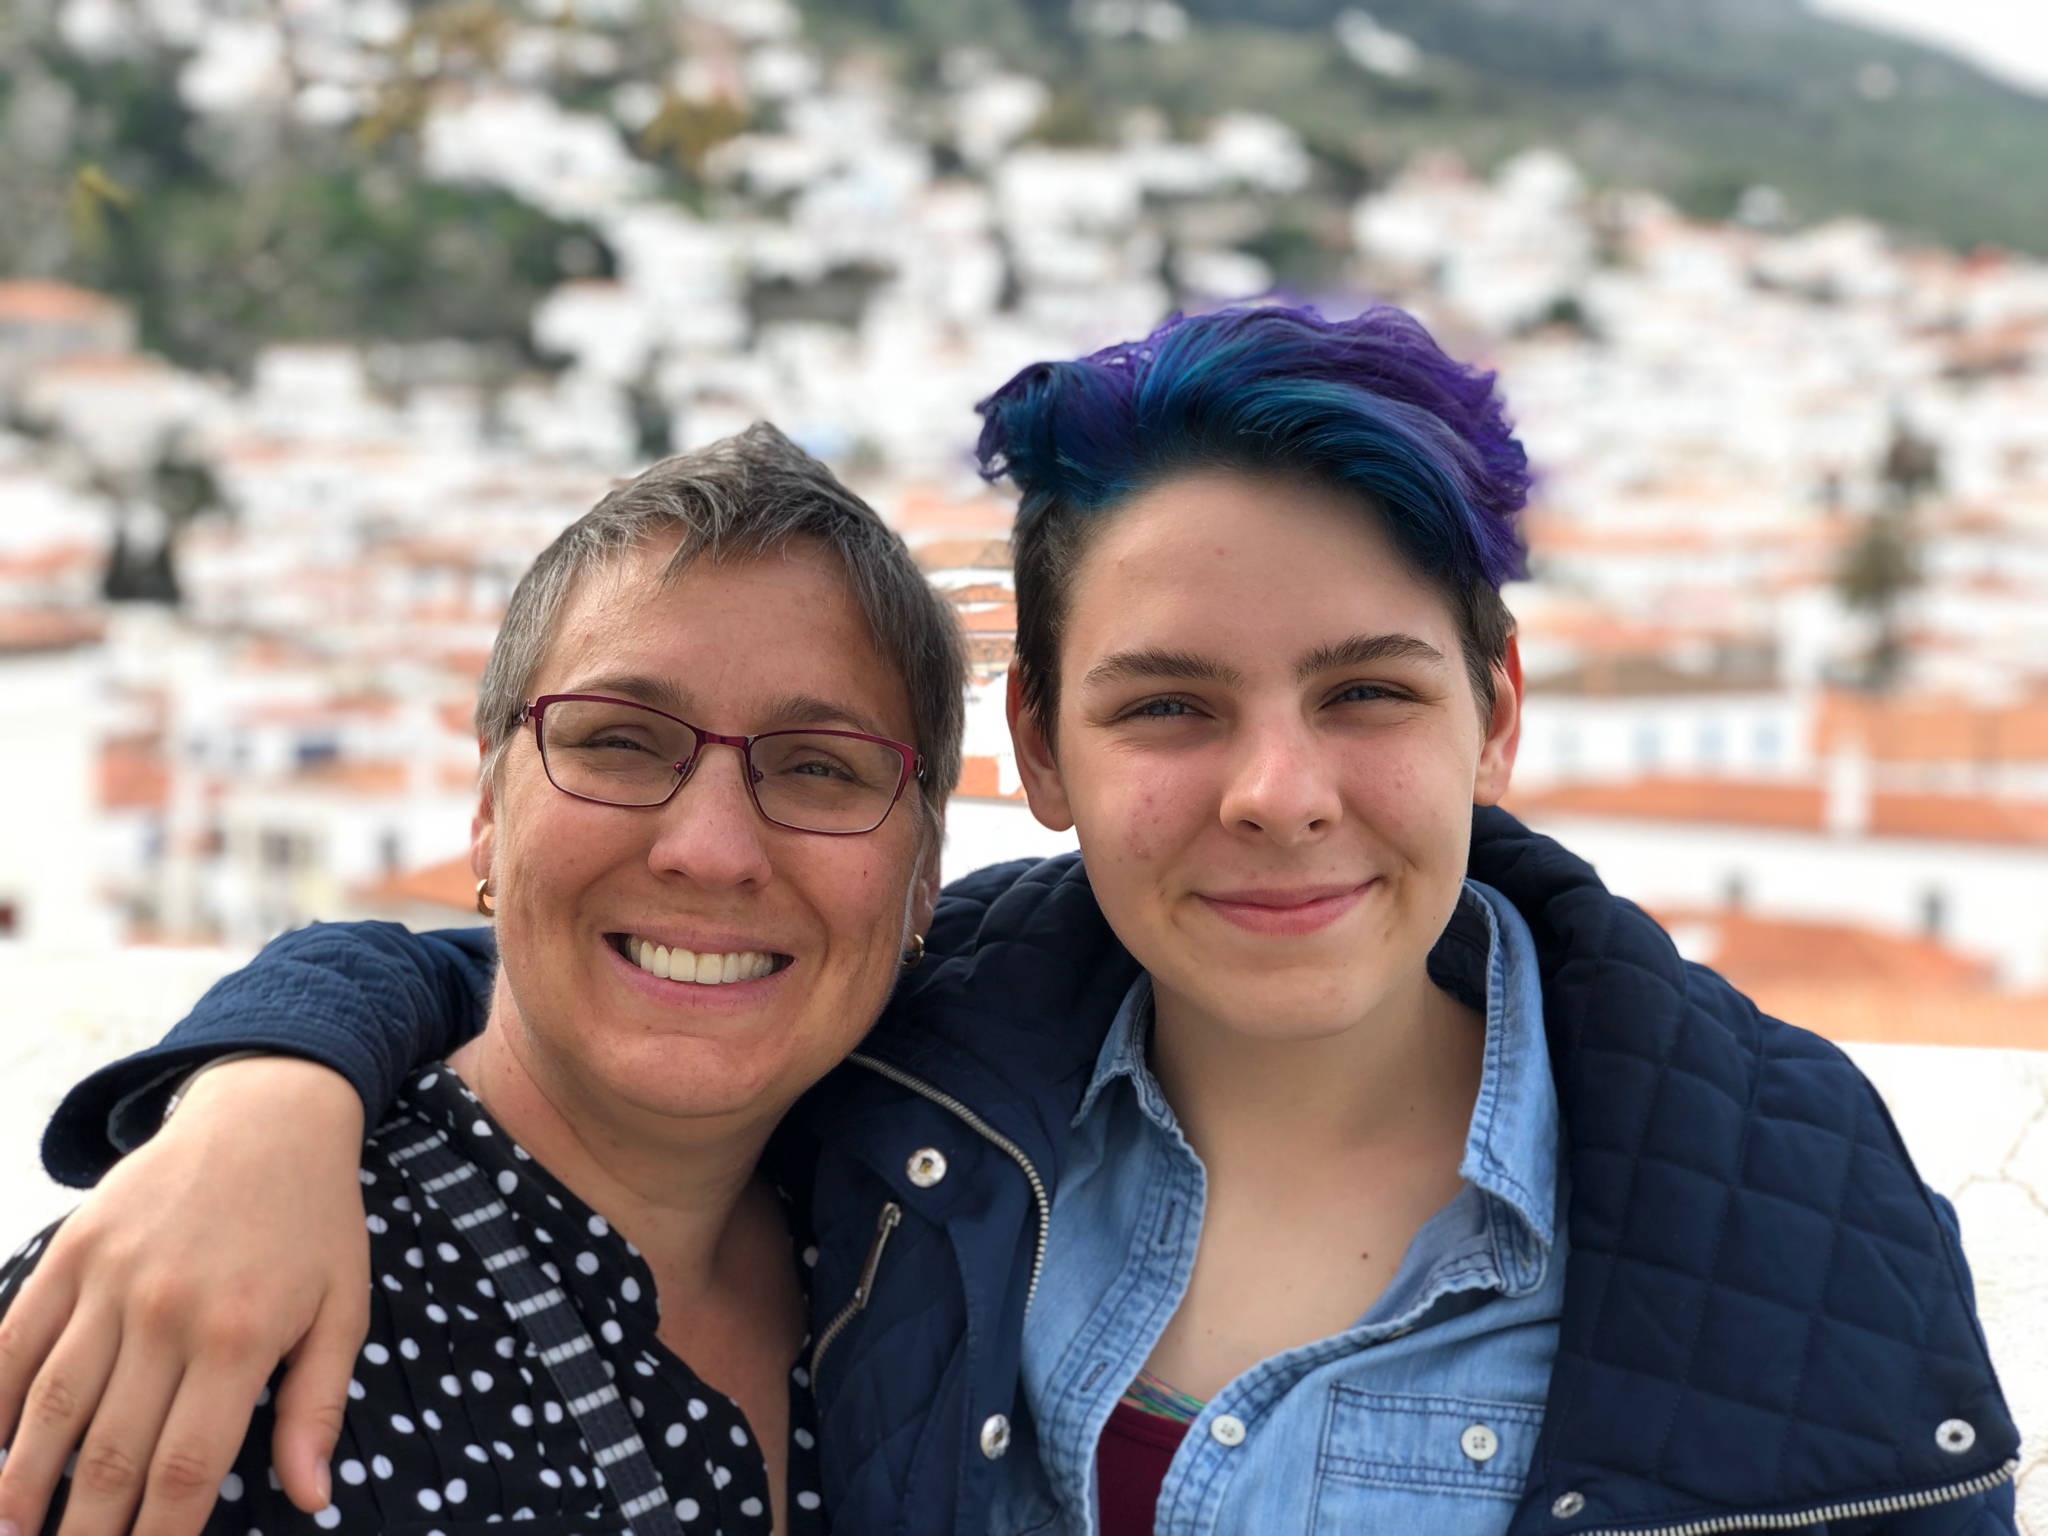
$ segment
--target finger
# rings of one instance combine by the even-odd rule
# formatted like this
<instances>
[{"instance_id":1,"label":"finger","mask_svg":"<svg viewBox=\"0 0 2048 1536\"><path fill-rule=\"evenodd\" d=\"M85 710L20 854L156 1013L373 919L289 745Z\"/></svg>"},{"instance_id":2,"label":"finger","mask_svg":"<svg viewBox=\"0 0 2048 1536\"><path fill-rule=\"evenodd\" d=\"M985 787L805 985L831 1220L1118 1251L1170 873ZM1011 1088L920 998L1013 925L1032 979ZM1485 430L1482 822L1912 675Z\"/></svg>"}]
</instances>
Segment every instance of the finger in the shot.
<instances>
[{"instance_id":1,"label":"finger","mask_svg":"<svg viewBox=\"0 0 2048 1536\"><path fill-rule=\"evenodd\" d=\"M180 1365L170 1352L148 1349L146 1336L131 1331L123 1336L121 1349L78 1451L58 1536L121 1536L142 1496L148 1465L181 1376Z\"/></svg>"},{"instance_id":2,"label":"finger","mask_svg":"<svg viewBox=\"0 0 2048 1536\"><path fill-rule=\"evenodd\" d=\"M9 1443L31 1384L70 1320L77 1298L77 1285L68 1267L46 1260L29 1276L0 1317L0 1446Z\"/></svg>"},{"instance_id":3,"label":"finger","mask_svg":"<svg viewBox=\"0 0 2048 1536\"><path fill-rule=\"evenodd\" d=\"M112 1372L122 1336L117 1320L106 1313L75 1313L28 1389L4 1468L0 1466L0 1520L12 1521L23 1531L38 1530L68 1459L82 1440Z\"/></svg>"},{"instance_id":4,"label":"finger","mask_svg":"<svg viewBox=\"0 0 2048 1536\"><path fill-rule=\"evenodd\" d=\"M367 1296L352 1289L346 1302L329 1298L311 1330L293 1352L277 1390L273 1458L288 1497L302 1510L315 1514L331 1501L331 1459L342 1428L355 1361L368 1329Z\"/></svg>"},{"instance_id":5,"label":"finger","mask_svg":"<svg viewBox=\"0 0 2048 1536\"><path fill-rule=\"evenodd\" d=\"M246 1356L217 1364L199 1362L186 1371L167 1414L148 1469L143 1500L133 1528L134 1536L198 1536L223 1496L235 1497L228 1479L248 1435L250 1417L274 1362Z\"/></svg>"}]
</instances>

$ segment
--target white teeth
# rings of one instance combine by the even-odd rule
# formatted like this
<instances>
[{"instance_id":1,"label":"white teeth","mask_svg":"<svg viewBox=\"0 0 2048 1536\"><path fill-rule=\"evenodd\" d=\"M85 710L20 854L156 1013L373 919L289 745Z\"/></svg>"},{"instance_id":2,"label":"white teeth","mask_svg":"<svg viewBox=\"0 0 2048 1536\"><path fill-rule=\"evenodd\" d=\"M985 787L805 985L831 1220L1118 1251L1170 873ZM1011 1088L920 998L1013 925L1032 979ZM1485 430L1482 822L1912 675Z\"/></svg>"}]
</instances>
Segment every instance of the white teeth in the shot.
<instances>
[{"instance_id":1,"label":"white teeth","mask_svg":"<svg viewBox=\"0 0 2048 1536\"><path fill-rule=\"evenodd\" d=\"M637 966L661 978L707 985L715 985L767 976L776 967L771 953L751 951L698 954L683 948L670 949L636 937L628 936L627 953Z\"/></svg>"}]
</instances>

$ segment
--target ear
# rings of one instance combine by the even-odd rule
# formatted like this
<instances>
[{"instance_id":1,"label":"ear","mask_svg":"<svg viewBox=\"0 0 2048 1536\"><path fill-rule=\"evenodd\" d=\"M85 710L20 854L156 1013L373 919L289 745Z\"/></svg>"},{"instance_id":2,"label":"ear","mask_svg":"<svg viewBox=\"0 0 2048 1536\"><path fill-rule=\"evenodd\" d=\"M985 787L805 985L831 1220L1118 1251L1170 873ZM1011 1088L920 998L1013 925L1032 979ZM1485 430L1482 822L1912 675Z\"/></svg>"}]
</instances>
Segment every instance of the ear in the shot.
<instances>
[{"instance_id":1,"label":"ear","mask_svg":"<svg viewBox=\"0 0 2048 1536\"><path fill-rule=\"evenodd\" d=\"M1509 633L1502 663L1495 670L1495 695L1493 711L1479 760L1474 789L1474 804L1495 805L1507 792L1519 746L1523 682L1517 635Z\"/></svg>"},{"instance_id":2,"label":"ear","mask_svg":"<svg viewBox=\"0 0 2048 1536\"><path fill-rule=\"evenodd\" d=\"M1062 833L1074 827L1074 819L1059 768L1036 714L1025 704L1020 676L1014 667L1007 676L1006 710L1017 768L1033 816L1048 829Z\"/></svg>"},{"instance_id":3,"label":"ear","mask_svg":"<svg viewBox=\"0 0 2048 1536\"><path fill-rule=\"evenodd\" d=\"M495 820L494 813L494 787L487 779L480 788L477 808L472 819L470 860L472 872L479 880L491 879L494 847Z\"/></svg>"},{"instance_id":4,"label":"ear","mask_svg":"<svg viewBox=\"0 0 2048 1536\"><path fill-rule=\"evenodd\" d=\"M941 862L944 840L943 805L942 801L938 807L940 832L931 838L923 853L912 885L910 905L910 932L928 934L934 918L936 905L941 885Z\"/></svg>"}]
</instances>

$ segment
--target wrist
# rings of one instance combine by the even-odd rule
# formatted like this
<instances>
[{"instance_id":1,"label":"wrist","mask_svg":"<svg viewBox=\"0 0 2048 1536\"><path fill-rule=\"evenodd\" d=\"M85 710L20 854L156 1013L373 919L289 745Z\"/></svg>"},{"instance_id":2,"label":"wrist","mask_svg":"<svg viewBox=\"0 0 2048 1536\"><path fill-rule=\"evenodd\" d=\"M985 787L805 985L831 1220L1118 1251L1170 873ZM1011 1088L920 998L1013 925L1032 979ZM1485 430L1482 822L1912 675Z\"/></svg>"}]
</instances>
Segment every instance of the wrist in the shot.
<instances>
[{"instance_id":1,"label":"wrist","mask_svg":"<svg viewBox=\"0 0 2048 1536\"><path fill-rule=\"evenodd\" d=\"M355 1088L340 1073L317 1062L298 1057L257 1052L240 1052L211 1060L183 1082L166 1108L165 1124L169 1126L174 1108L180 1124L193 1120L258 1119L273 1122L285 1119L323 1134L330 1126L344 1129L352 1143L359 1143L365 1128L365 1110Z\"/></svg>"}]
</instances>

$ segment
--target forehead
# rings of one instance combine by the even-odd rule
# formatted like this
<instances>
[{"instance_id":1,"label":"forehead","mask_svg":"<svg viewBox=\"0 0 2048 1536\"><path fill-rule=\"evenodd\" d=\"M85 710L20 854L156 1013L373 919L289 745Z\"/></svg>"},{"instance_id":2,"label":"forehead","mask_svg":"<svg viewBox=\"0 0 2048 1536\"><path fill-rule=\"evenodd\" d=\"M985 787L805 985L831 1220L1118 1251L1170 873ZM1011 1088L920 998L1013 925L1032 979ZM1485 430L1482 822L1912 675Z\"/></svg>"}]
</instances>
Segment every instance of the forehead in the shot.
<instances>
[{"instance_id":1,"label":"forehead","mask_svg":"<svg viewBox=\"0 0 2048 1536\"><path fill-rule=\"evenodd\" d=\"M811 540L793 540L773 550L714 558L702 554L675 568L677 537L649 542L582 576L569 593L532 691L571 688L582 678L640 673L669 680L696 706L801 692L844 700L901 725L908 709L903 682L879 651L838 556Z\"/></svg>"},{"instance_id":2,"label":"forehead","mask_svg":"<svg viewBox=\"0 0 2048 1536\"><path fill-rule=\"evenodd\" d=\"M1290 628L1394 623L1439 635L1456 633L1456 618L1447 596L1421 573L1395 541L1382 514L1366 495L1305 477L1220 470L1182 475L1149 488L1110 513L1080 562L1068 595L1069 632L1176 621L1232 627L1249 615Z\"/></svg>"}]
</instances>

